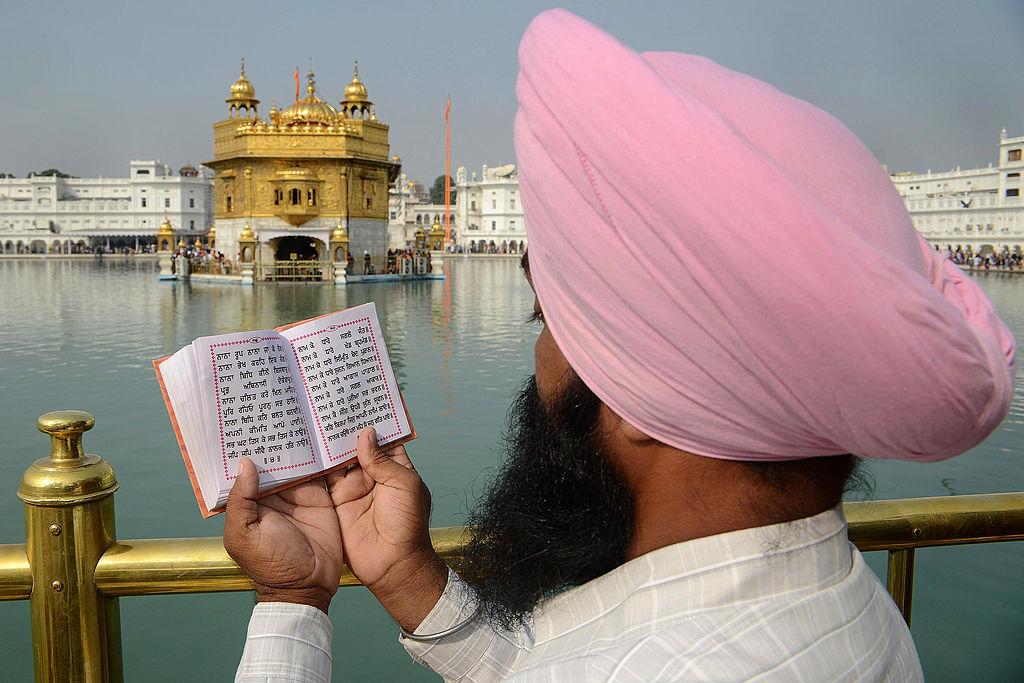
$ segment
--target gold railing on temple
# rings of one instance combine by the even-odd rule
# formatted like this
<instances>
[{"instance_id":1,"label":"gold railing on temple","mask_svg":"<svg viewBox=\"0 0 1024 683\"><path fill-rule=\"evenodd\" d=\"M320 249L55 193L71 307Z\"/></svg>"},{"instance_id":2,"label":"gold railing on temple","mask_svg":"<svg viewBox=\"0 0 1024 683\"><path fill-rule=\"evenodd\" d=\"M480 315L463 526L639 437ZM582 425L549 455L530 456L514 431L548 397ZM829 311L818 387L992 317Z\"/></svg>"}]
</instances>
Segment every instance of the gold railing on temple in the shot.
<instances>
[{"instance_id":1,"label":"gold railing on temple","mask_svg":"<svg viewBox=\"0 0 1024 683\"><path fill-rule=\"evenodd\" d=\"M120 596L252 590L252 584L225 552L220 537L120 540L115 536L113 493L118 487L112 468L103 460L82 450L82 433L93 426L93 416L79 411L61 411L41 416L37 427L51 436L51 456L37 460L24 474L18 494L25 504L27 543L0 545L0 600L29 599L36 681L103 681L122 680L119 605ZM917 548L1002 541L1024 540L1024 492L845 503L850 539L863 551L886 550L889 554L887 588L909 624L911 611L915 552ZM431 530L432 543L445 560L457 568L460 564L463 528L451 527ZM360 584L348 570L341 579L342 587Z\"/></svg>"},{"instance_id":2,"label":"gold railing on temple","mask_svg":"<svg viewBox=\"0 0 1024 683\"><path fill-rule=\"evenodd\" d=\"M257 264L256 279L268 281L310 281L333 280L333 264L314 260L290 260Z\"/></svg>"}]
</instances>

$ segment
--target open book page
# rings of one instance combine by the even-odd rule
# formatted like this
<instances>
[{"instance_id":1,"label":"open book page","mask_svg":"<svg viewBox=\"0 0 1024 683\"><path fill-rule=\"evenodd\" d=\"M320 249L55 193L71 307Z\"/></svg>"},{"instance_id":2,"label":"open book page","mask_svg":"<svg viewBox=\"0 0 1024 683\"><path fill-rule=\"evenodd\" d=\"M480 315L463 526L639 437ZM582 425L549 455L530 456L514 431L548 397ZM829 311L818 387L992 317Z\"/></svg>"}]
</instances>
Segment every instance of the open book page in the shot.
<instances>
[{"instance_id":1,"label":"open book page","mask_svg":"<svg viewBox=\"0 0 1024 683\"><path fill-rule=\"evenodd\" d=\"M394 443L409 437L414 433L401 398L373 302L286 328L281 334L292 342L302 380L302 386L312 410L311 434L324 454L325 469L355 458L357 435L367 426L375 426L380 444Z\"/></svg>"},{"instance_id":2,"label":"open book page","mask_svg":"<svg viewBox=\"0 0 1024 683\"><path fill-rule=\"evenodd\" d=\"M235 478L239 457L250 457L260 474L260 491L315 473L322 469L314 445L309 436L310 413L300 395L302 385L291 344L276 331L257 331L198 338L193 344L201 387L209 387L211 391L200 391L208 403L204 411L210 416L207 436L214 449L213 464L220 494L218 505L225 500Z\"/></svg>"}]
</instances>

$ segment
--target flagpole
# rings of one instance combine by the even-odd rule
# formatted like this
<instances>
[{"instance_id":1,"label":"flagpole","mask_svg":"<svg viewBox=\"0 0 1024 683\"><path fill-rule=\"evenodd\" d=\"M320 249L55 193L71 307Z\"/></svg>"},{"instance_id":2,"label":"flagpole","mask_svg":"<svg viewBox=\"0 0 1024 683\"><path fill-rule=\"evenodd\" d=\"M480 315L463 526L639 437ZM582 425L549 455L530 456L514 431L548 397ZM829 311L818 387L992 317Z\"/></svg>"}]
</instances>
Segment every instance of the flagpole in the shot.
<instances>
[{"instance_id":1,"label":"flagpole","mask_svg":"<svg viewBox=\"0 0 1024 683\"><path fill-rule=\"evenodd\" d=\"M446 130L446 156L445 179L445 245L450 244L450 180L450 95L449 93L445 112Z\"/></svg>"}]
</instances>

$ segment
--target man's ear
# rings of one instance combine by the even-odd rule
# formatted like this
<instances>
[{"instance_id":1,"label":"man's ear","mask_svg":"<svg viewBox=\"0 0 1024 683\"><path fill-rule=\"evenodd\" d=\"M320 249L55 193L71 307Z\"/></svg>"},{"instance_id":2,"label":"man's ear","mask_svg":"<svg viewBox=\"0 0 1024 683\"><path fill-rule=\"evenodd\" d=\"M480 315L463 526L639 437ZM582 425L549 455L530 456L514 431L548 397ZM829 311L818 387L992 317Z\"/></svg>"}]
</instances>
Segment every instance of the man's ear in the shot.
<instances>
[{"instance_id":1,"label":"man's ear","mask_svg":"<svg viewBox=\"0 0 1024 683\"><path fill-rule=\"evenodd\" d=\"M602 403L602 413L601 418L607 431L611 433L617 433L626 441L633 445L638 446L644 445L655 440L651 437L637 428L617 414L606 405Z\"/></svg>"}]
</instances>

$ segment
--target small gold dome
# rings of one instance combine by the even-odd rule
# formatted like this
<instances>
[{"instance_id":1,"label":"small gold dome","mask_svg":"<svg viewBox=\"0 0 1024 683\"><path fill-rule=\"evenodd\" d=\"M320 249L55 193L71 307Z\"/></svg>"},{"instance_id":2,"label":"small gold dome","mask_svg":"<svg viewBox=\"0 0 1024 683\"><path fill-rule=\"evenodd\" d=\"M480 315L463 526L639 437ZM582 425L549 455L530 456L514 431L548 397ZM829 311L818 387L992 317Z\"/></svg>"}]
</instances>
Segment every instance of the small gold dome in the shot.
<instances>
[{"instance_id":1,"label":"small gold dome","mask_svg":"<svg viewBox=\"0 0 1024 683\"><path fill-rule=\"evenodd\" d=\"M250 227L248 223L246 223L240 233L240 239L250 239L250 240L254 238L254 233Z\"/></svg>"},{"instance_id":2,"label":"small gold dome","mask_svg":"<svg viewBox=\"0 0 1024 683\"><path fill-rule=\"evenodd\" d=\"M168 218L165 216L164 220L159 228L159 233L173 233L173 228Z\"/></svg>"},{"instance_id":3,"label":"small gold dome","mask_svg":"<svg viewBox=\"0 0 1024 683\"><path fill-rule=\"evenodd\" d=\"M232 99L251 99L255 97L255 93L254 88L243 73L237 81L231 86L230 90Z\"/></svg>"},{"instance_id":4,"label":"small gold dome","mask_svg":"<svg viewBox=\"0 0 1024 683\"><path fill-rule=\"evenodd\" d=\"M352 80L345 90L345 100L349 102L362 101L366 101L368 97L367 89L360 80L358 74L358 62L356 59L354 70L354 75Z\"/></svg>"},{"instance_id":5,"label":"small gold dome","mask_svg":"<svg viewBox=\"0 0 1024 683\"><path fill-rule=\"evenodd\" d=\"M255 91L253 85L247 78L245 74L245 63L243 57L240 76L230 88L230 97L225 101L228 103L259 103L255 98Z\"/></svg>"}]
</instances>

